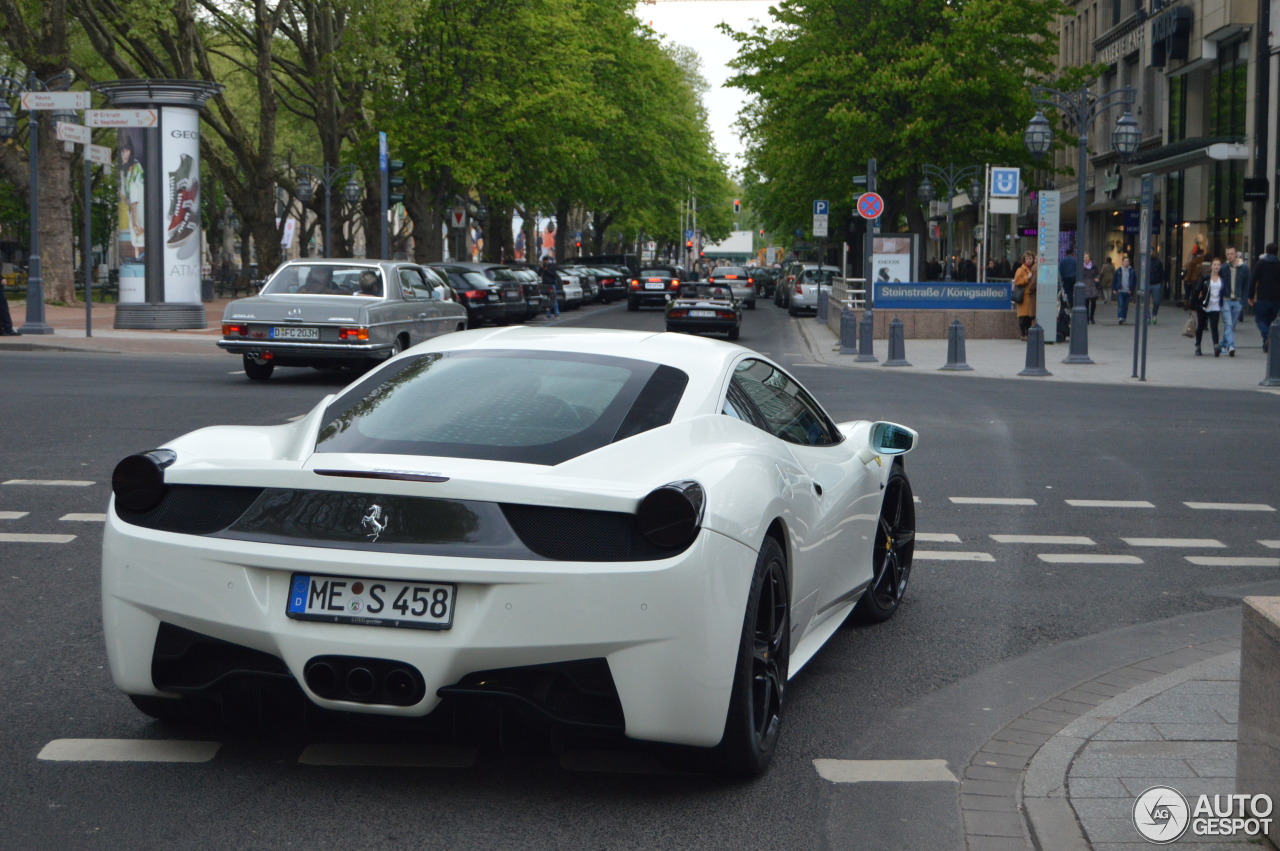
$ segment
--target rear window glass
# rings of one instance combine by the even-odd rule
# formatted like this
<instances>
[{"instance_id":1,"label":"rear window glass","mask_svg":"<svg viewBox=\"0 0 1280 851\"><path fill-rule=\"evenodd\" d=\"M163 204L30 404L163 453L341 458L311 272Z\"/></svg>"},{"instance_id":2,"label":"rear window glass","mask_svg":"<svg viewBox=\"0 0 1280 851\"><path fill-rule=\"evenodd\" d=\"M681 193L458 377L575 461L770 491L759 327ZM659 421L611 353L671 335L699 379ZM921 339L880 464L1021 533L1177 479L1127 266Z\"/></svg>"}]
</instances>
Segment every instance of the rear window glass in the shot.
<instances>
[{"instance_id":1,"label":"rear window glass","mask_svg":"<svg viewBox=\"0 0 1280 851\"><path fill-rule=\"evenodd\" d=\"M290 264L282 267L275 273L264 287L261 293L274 295L287 294L351 295L361 292L361 279L363 275L367 288L374 285L380 293L382 289L381 271L377 266L361 265L322 264L312 265Z\"/></svg>"},{"instance_id":2,"label":"rear window glass","mask_svg":"<svg viewBox=\"0 0 1280 851\"><path fill-rule=\"evenodd\" d=\"M746 276L746 269L742 267L717 267L712 271L711 276L714 277L728 276L729 275Z\"/></svg>"},{"instance_id":3,"label":"rear window glass","mask_svg":"<svg viewBox=\"0 0 1280 851\"><path fill-rule=\"evenodd\" d=\"M647 269L640 272L640 277L674 277L670 271L661 269Z\"/></svg>"},{"instance_id":4,"label":"rear window glass","mask_svg":"<svg viewBox=\"0 0 1280 851\"><path fill-rule=\"evenodd\" d=\"M825 270L807 269L802 274L800 280L804 282L816 283L820 281L823 283L829 283L834 276L838 273L832 270Z\"/></svg>"},{"instance_id":5,"label":"rear window glass","mask_svg":"<svg viewBox=\"0 0 1280 851\"><path fill-rule=\"evenodd\" d=\"M607 356L519 351L427 353L375 373L328 408L317 442L317 451L454 457L554 465L669 422L687 385L687 374L671 367L632 359Z\"/></svg>"}]
</instances>

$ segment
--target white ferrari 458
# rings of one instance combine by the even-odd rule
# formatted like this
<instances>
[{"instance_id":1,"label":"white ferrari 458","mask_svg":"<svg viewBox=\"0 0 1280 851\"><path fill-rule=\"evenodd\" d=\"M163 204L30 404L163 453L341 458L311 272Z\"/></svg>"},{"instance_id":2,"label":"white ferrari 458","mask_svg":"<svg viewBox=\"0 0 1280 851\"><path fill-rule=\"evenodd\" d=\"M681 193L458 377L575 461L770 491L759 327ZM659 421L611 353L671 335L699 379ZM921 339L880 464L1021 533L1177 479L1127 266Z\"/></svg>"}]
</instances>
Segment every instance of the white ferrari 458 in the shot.
<instances>
[{"instance_id":1,"label":"white ferrari 458","mask_svg":"<svg viewBox=\"0 0 1280 851\"><path fill-rule=\"evenodd\" d=\"M678 334L500 327L445 335L403 352L288 425L206 427L125 459L116 467L104 543L102 582L106 641L114 682L144 712L159 718L211 716L206 710L289 692L328 710L413 717L477 701L496 702L576 730L693 747L717 770L748 776L764 771L777 745L787 683L849 616L874 623L892 617L904 596L912 565L916 512L902 456L916 445L917 433L901 425L863 420L836 424L794 378L766 357L736 345Z\"/></svg>"}]
</instances>

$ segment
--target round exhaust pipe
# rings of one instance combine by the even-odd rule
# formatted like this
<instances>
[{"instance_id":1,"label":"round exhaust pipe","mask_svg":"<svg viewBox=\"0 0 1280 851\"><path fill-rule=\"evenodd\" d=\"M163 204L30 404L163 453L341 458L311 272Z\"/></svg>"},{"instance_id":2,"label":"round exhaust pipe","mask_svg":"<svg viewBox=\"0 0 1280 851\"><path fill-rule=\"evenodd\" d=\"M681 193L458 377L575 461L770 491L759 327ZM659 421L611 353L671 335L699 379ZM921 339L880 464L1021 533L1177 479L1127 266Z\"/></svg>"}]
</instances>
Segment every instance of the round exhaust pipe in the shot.
<instances>
[{"instance_id":1,"label":"round exhaust pipe","mask_svg":"<svg viewBox=\"0 0 1280 851\"><path fill-rule=\"evenodd\" d=\"M323 697L334 697L338 687L338 674L335 668L327 662L312 660L304 670L304 678L307 685L314 693Z\"/></svg>"},{"instance_id":2,"label":"round exhaust pipe","mask_svg":"<svg viewBox=\"0 0 1280 851\"><path fill-rule=\"evenodd\" d=\"M364 667L353 667L347 674L345 682L347 693L357 699L366 698L373 694L377 682L372 671Z\"/></svg>"}]
</instances>

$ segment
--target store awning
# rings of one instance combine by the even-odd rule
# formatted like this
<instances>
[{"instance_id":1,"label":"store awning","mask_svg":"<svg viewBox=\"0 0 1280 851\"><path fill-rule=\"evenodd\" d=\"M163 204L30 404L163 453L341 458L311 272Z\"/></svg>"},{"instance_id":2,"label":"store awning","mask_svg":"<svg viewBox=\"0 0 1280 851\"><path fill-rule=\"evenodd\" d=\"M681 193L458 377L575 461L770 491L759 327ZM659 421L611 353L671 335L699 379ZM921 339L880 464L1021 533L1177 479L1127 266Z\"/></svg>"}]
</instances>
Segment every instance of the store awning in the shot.
<instances>
[{"instance_id":1,"label":"store awning","mask_svg":"<svg viewBox=\"0 0 1280 851\"><path fill-rule=\"evenodd\" d=\"M1166 145L1141 153L1124 164L1132 174L1161 174L1173 172L1216 161L1247 160L1250 152L1242 137L1195 137Z\"/></svg>"}]
</instances>

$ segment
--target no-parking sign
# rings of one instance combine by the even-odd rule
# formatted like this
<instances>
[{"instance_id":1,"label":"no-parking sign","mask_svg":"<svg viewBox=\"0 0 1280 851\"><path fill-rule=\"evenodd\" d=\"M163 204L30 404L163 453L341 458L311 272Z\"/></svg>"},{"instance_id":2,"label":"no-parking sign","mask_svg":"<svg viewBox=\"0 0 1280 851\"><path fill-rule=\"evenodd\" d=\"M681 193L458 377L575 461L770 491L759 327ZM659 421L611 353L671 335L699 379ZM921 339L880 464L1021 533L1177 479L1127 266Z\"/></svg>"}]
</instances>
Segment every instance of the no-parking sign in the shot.
<instances>
[{"instance_id":1,"label":"no-parking sign","mask_svg":"<svg viewBox=\"0 0 1280 851\"><path fill-rule=\"evenodd\" d=\"M857 210L860 216L865 219L871 220L879 218L882 214L884 210L884 202L882 197L878 193L872 192L867 192L860 195L857 205Z\"/></svg>"}]
</instances>

